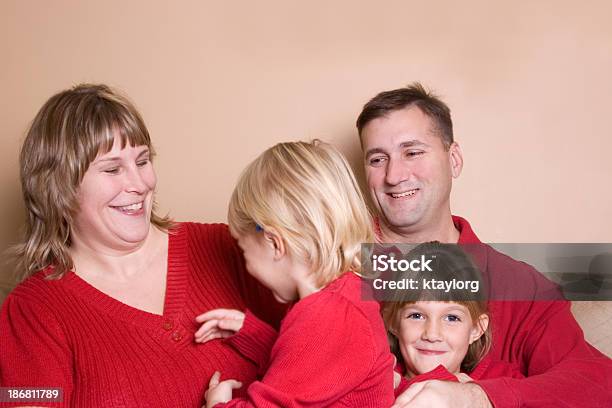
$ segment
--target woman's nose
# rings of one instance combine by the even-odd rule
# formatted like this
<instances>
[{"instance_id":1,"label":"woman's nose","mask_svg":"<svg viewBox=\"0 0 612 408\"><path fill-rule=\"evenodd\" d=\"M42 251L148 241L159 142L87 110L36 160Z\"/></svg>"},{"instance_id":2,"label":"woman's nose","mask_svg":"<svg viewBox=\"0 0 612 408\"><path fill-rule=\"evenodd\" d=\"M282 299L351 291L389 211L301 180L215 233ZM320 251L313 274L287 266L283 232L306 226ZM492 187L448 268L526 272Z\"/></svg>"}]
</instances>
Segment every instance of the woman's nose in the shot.
<instances>
[{"instance_id":1,"label":"woman's nose","mask_svg":"<svg viewBox=\"0 0 612 408\"><path fill-rule=\"evenodd\" d=\"M134 192L140 194L144 193L147 189L147 185L144 179L144 177L139 167L135 167L129 169L126 173L126 181L125 190L128 192Z\"/></svg>"}]
</instances>

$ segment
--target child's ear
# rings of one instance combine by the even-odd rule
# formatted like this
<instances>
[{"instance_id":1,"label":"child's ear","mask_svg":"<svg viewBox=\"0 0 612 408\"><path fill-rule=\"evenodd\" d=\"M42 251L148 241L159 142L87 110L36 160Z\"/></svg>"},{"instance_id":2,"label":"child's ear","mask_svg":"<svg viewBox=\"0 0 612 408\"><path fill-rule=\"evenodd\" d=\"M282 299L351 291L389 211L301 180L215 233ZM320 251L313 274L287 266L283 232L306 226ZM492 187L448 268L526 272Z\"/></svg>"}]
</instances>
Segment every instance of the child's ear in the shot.
<instances>
[{"instance_id":1,"label":"child's ear","mask_svg":"<svg viewBox=\"0 0 612 408\"><path fill-rule=\"evenodd\" d=\"M264 239L273 247L274 251L274 259L277 260L281 259L286 253L286 247L282 238L278 232L274 229L272 228L264 230Z\"/></svg>"},{"instance_id":2,"label":"child's ear","mask_svg":"<svg viewBox=\"0 0 612 408\"><path fill-rule=\"evenodd\" d=\"M388 329L387 330L388 332L399 340L398 332L399 324L399 316L396 316L391 323L391 324L388 325Z\"/></svg>"},{"instance_id":3,"label":"child's ear","mask_svg":"<svg viewBox=\"0 0 612 408\"><path fill-rule=\"evenodd\" d=\"M489 316L486 314L482 314L475 323L470 334L470 339L469 344L471 344L480 338L484 333L487 329L489 324Z\"/></svg>"}]
</instances>

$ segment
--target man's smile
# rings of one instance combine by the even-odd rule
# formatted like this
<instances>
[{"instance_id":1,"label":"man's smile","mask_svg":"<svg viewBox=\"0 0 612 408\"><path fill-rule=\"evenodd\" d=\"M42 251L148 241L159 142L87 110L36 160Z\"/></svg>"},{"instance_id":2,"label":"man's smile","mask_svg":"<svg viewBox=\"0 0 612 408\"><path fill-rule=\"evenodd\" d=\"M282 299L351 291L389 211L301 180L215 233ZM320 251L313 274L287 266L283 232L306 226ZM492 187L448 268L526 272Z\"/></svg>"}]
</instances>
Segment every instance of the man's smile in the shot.
<instances>
[{"instance_id":1,"label":"man's smile","mask_svg":"<svg viewBox=\"0 0 612 408\"><path fill-rule=\"evenodd\" d=\"M386 194L390 196L395 199L396 199L414 196L419 190L418 188L414 189L401 192L392 193L388 193Z\"/></svg>"}]
</instances>

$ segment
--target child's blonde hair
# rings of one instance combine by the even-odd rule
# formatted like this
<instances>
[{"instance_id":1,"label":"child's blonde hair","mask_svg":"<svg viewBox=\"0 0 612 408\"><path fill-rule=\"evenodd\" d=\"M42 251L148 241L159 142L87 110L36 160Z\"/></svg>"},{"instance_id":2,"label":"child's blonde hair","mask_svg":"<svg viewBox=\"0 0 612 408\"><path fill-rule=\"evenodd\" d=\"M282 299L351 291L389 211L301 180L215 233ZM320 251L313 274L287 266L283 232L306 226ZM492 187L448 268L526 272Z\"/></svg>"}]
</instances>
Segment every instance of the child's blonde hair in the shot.
<instances>
[{"instance_id":1,"label":"child's blonde hair","mask_svg":"<svg viewBox=\"0 0 612 408\"><path fill-rule=\"evenodd\" d=\"M237 235L254 232L257 224L264 229L274 229L281 235L290 253L311 266L317 285L324 286L349 269L359 273L361 268L360 253L360 244L374 241L371 218L353 173L343 155L329 144L314 139L312 143L302 142L279 143L265 151L244 170L234 190L229 204L228 221L231 233Z\"/></svg>"},{"instance_id":2,"label":"child's blonde hair","mask_svg":"<svg viewBox=\"0 0 612 408\"><path fill-rule=\"evenodd\" d=\"M492 344L492 335L491 322L484 328L479 317L483 315L489 316L485 284L480 272L468 256L458 245L435 242L429 242L417 246L408 253L408 259L417 259L423 255L434 260L433 272L404 272L399 278L412 278L419 282L424 278L433 278L446 281L453 279L461 280L478 281L480 289L478 293L474 294L468 293L464 290L452 289L448 291L419 289L421 290L407 291L397 290L392 293L383 304L382 309L383 319L387 328L391 349L399 362L403 362L403 357L400 352L399 341L396 334L399 331L401 312L406 305L413 304L419 301L436 301L456 303L466 307L474 325L478 325L483 332L480 338L469 345L467 353L461 364L461 370L465 372L471 372L488 352Z\"/></svg>"}]
</instances>

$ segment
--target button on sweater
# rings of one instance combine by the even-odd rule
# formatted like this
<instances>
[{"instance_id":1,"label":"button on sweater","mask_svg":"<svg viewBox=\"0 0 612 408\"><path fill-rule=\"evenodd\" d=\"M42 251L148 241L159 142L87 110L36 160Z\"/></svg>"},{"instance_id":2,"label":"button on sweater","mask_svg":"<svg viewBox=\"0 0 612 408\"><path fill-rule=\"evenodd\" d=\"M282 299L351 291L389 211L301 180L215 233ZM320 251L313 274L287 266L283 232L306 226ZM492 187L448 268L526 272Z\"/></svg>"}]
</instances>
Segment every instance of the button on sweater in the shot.
<instances>
[{"instance_id":1,"label":"button on sweater","mask_svg":"<svg viewBox=\"0 0 612 408\"><path fill-rule=\"evenodd\" d=\"M224 342L195 343L193 336L199 326L193 319L199 314L215 308L250 308L273 323L280 320L282 308L270 301L273 297L245 272L240 251L224 224L210 225L183 223L173 230L169 237L167 284L163 316L142 311L122 303L98 290L72 272L57 280L44 279L49 270L41 271L20 284L5 300L0 317L0 382L2 386L32 386L62 387L64 398L62 406L95 407L200 407L210 378L216 369L247 384L256 379L256 365ZM59 405L38 403L33 405Z\"/></svg>"}]
</instances>

